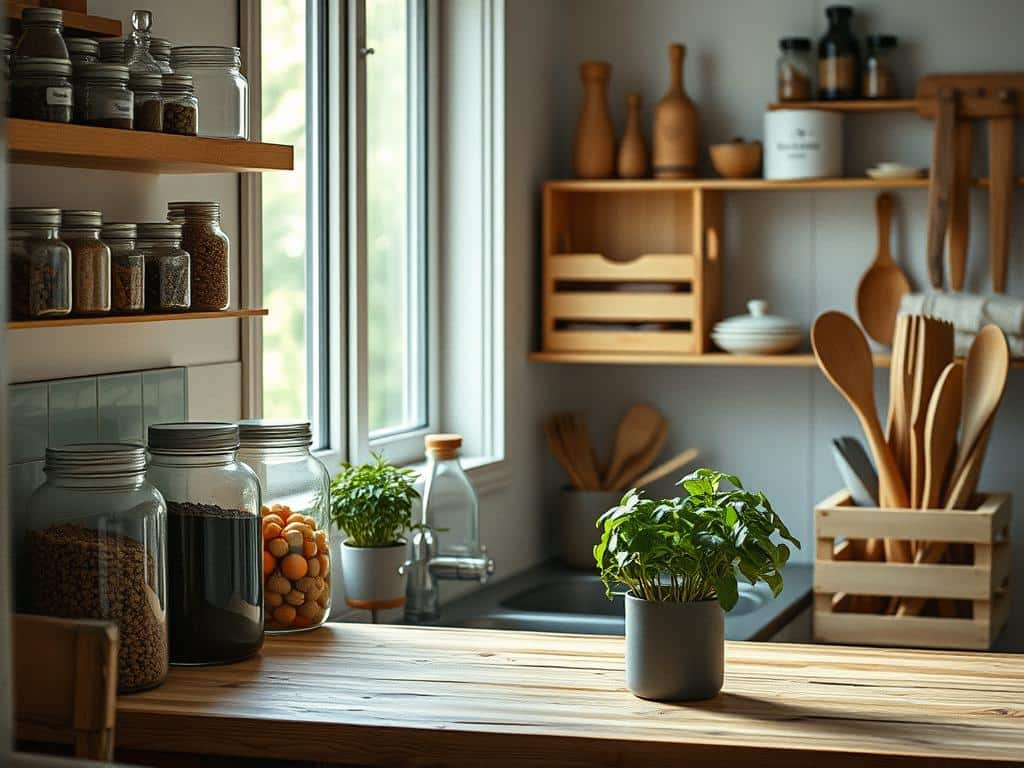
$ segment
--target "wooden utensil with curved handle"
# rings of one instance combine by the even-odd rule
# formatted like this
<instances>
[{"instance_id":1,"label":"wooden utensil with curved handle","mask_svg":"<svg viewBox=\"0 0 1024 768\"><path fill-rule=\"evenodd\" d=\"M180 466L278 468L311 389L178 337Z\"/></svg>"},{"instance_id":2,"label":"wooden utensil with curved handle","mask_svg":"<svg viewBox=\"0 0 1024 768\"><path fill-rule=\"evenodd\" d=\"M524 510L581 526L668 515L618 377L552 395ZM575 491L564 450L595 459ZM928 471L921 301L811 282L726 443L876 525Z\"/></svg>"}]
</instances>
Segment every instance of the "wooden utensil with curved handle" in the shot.
<instances>
[{"instance_id":1,"label":"wooden utensil with curved handle","mask_svg":"<svg viewBox=\"0 0 1024 768\"><path fill-rule=\"evenodd\" d=\"M666 422L661 413L653 407L645 404L638 404L631 407L623 417L617 427L611 459L602 484L605 489L610 488L617 482L631 460L639 456L648 448L658 431Z\"/></svg>"},{"instance_id":2,"label":"wooden utensil with curved handle","mask_svg":"<svg viewBox=\"0 0 1024 768\"><path fill-rule=\"evenodd\" d=\"M938 509L943 501L942 494L955 447L961 413L964 378L964 363L954 362L946 366L935 386L929 403L925 422L924 441L925 470L923 490L920 507L926 509Z\"/></svg>"},{"instance_id":3,"label":"wooden utensil with curved handle","mask_svg":"<svg viewBox=\"0 0 1024 768\"><path fill-rule=\"evenodd\" d=\"M965 119L955 123L954 138L954 166L951 196L950 220L947 243L948 251L949 283L952 290L961 291L964 284L969 236L971 174L971 157L972 125L969 120Z\"/></svg>"},{"instance_id":4,"label":"wooden utensil with curved handle","mask_svg":"<svg viewBox=\"0 0 1024 768\"><path fill-rule=\"evenodd\" d=\"M951 476L951 489L962 471L978 440L990 421L998 407L1003 395L1009 368L1009 350L1005 336L997 326L990 324L981 329L972 343L965 364L961 436Z\"/></svg>"},{"instance_id":5,"label":"wooden utensil with curved handle","mask_svg":"<svg viewBox=\"0 0 1024 768\"><path fill-rule=\"evenodd\" d=\"M905 274L893 261L890 248L892 208L892 197L886 192L876 198L876 212L878 231L878 247L875 260L862 277L858 286L856 298L858 317L867 334L876 342L889 346L893 344L895 324L902 297L910 291L910 284Z\"/></svg>"},{"instance_id":6,"label":"wooden utensil with curved handle","mask_svg":"<svg viewBox=\"0 0 1024 768\"><path fill-rule=\"evenodd\" d=\"M632 482L633 487L642 488L665 477L672 472L677 470L696 459L699 455L698 449L690 448L678 454L642 475Z\"/></svg>"},{"instance_id":7,"label":"wooden utensil with curved handle","mask_svg":"<svg viewBox=\"0 0 1024 768\"><path fill-rule=\"evenodd\" d=\"M650 468L663 449L668 435L668 423L663 423L658 429L645 449L639 454L635 456L626 464L618 477L613 479L609 474L608 490L623 490L635 486L635 480Z\"/></svg>"},{"instance_id":8,"label":"wooden utensil with curved handle","mask_svg":"<svg viewBox=\"0 0 1024 768\"><path fill-rule=\"evenodd\" d=\"M943 285L943 250L951 210L952 184L954 160L953 143L956 112L956 94L952 88L942 87L937 94L935 133L932 151L932 161L928 192L928 223L926 247L927 264L930 282L933 288L941 289Z\"/></svg>"}]
</instances>

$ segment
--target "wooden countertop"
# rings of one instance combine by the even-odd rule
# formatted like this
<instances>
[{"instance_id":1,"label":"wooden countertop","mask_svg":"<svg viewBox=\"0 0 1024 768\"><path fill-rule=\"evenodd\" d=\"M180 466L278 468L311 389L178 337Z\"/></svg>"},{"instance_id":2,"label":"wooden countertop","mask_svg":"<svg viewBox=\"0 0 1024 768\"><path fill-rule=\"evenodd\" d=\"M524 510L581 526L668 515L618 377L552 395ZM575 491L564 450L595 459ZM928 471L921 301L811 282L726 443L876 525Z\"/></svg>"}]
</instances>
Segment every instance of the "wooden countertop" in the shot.
<instances>
[{"instance_id":1,"label":"wooden countertop","mask_svg":"<svg viewBox=\"0 0 1024 768\"><path fill-rule=\"evenodd\" d=\"M309 633L267 639L261 656L235 665L172 669L166 684L152 691L119 698L116 744L127 750L243 756L365 765L552 766L758 765L763 766L1003 765L1024 760L1024 656L728 642L725 688L713 701L689 704L663 704L636 699L623 686L623 638L501 631L334 624Z\"/></svg>"}]
</instances>

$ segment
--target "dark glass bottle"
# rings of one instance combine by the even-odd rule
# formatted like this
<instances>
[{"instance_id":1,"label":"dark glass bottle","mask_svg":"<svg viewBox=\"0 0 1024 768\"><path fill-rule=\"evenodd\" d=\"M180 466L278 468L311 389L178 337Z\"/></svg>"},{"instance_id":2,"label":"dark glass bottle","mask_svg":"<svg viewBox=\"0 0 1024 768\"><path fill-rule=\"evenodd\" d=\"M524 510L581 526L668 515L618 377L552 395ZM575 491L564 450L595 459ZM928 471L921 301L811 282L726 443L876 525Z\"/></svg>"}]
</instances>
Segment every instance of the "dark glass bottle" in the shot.
<instances>
[{"instance_id":1,"label":"dark glass bottle","mask_svg":"<svg viewBox=\"0 0 1024 768\"><path fill-rule=\"evenodd\" d=\"M859 47L850 27L850 21L854 10L849 6L828 6L825 11L830 25L825 35L820 41L818 47L818 90L819 100L836 100L857 99L860 94L859 80L861 71Z\"/></svg>"}]
</instances>

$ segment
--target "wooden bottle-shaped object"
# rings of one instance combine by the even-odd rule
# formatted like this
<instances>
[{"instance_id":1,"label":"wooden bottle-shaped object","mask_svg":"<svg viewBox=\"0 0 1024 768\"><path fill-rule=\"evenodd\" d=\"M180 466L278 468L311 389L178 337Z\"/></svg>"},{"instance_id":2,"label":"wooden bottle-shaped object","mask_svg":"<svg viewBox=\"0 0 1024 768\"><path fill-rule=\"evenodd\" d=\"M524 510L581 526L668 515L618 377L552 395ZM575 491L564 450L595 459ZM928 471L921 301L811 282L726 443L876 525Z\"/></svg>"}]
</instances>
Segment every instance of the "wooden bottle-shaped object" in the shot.
<instances>
[{"instance_id":1,"label":"wooden bottle-shaped object","mask_svg":"<svg viewBox=\"0 0 1024 768\"><path fill-rule=\"evenodd\" d=\"M617 164L618 176L624 178L642 178L647 176L648 170L648 157L646 144L643 135L641 125L641 109L642 103L640 94L634 94L627 96L627 117L625 129L618 149Z\"/></svg>"},{"instance_id":2,"label":"wooden bottle-shaped object","mask_svg":"<svg viewBox=\"0 0 1024 768\"><path fill-rule=\"evenodd\" d=\"M579 67L583 88L583 100L575 135L573 153L573 167L578 178L608 178L614 176L615 158L614 131L607 99L607 89L612 67L606 62L585 62Z\"/></svg>"},{"instance_id":3,"label":"wooden bottle-shaped object","mask_svg":"<svg viewBox=\"0 0 1024 768\"><path fill-rule=\"evenodd\" d=\"M698 125L696 108L683 89L683 62L685 54L685 46L674 44L669 47L670 67L670 85L666 94L655 107L653 130L653 173L656 178L694 178L698 173Z\"/></svg>"}]
</instances>

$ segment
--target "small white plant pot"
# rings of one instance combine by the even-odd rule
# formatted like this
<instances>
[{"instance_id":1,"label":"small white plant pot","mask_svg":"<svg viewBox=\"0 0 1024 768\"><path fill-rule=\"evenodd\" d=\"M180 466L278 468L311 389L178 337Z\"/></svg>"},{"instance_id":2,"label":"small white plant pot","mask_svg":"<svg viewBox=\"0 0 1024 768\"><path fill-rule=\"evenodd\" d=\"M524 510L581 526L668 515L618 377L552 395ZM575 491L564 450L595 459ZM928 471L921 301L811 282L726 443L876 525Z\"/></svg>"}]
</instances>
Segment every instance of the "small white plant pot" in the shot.
<instances>
[{"instance_id":1,"label":"small white plant pot","mask_svg":"<svg viewBox=\"0 0 1024 768\"><path fill-rule=\"evenodd\" d=\"M398 572L407 558L407 545L404 541L384 547L355 547L344 541L341 547L342 568L346 603L351 607L370 610L394 608L402 606L405 601L405 576Z\"/></svg>"}]
</instances>

